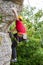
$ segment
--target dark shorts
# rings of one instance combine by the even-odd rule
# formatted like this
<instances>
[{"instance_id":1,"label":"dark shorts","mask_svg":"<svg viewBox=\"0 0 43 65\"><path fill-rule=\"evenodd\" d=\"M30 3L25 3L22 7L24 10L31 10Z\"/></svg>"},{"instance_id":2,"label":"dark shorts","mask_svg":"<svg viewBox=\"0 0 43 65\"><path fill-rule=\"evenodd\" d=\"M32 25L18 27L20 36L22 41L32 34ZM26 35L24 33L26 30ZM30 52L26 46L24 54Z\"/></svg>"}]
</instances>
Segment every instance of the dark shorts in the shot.
<instances>
[{"instance_id":1,"label":"dark shorts","mask_svg":"<svg viewBox=\"0 0 43 65\"><path fill-rule=\"evenodd\" d=\"M23 37L18 36L17 33L16 34L11 34L10 32L9 34L12 42L12 46L11 47L16 47L18 43L17 43L17 41L20 42L23 41ZM15 39L13 39L13 37L16 38L16 40ZM16 40L18 40L16 41ZM13 35L13 36L12 36Z\"/></svg>"}]
</instances>

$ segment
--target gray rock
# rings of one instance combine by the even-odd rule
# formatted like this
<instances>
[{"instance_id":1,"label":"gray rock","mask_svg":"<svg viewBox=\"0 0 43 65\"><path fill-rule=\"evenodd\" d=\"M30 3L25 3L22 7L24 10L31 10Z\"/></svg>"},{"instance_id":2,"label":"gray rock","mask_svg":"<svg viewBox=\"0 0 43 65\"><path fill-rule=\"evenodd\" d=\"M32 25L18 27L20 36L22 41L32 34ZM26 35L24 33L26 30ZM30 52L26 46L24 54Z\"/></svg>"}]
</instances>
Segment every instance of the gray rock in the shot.
<instances>
[{"instance_id":1,"label":"gray rock","mask_svg":"<svg viewBox=\"0 0 43 65\"><path fill-rule=\"evenodd\" d=\"M0 25L0 65L10 65L10 61L12 52L11 47L11 41L8 33L4 33L6 32L5 29L8 24L8 22L13 20L14 19L15 19L14 15L11 8L13 7L17 8L17 11L19 15L22 9L22 5L18 4L17 5L17 1L15 0L15 3L14 3L10 1L6 1L0 0L0 13L2 16L2 23ZM19 3L22 1L23 0L19 0L21 1Z\"/></svg>"},{"instance_id":2,"label":"gray rock","mask_svg":"<svg viewBox=\"0 0 43 65\"><path fill-rule=\"evenodd\" d=\"M11 41L9 37L9 34L8 33L0 32L0 37L2 37L0 48L0 65L10 65L11 53L12 53L11 46Z\"/></svg>"},{"instance_id":3,"label":"gray rock","mask_svg":"<svg viewBox=\"0 0 43 65\"><path fill-rule=\"evenodd\" d=\"M0 0L0 14L2 14L2 22L6 22L6 23L10 21L13 21L15 18L15 16L13 12L12 11L12 7L14 7L18 10L17 11L19 15L22 9L22 5L17 4L10 1L6 1Z\"/></svg>"}]
</instances>

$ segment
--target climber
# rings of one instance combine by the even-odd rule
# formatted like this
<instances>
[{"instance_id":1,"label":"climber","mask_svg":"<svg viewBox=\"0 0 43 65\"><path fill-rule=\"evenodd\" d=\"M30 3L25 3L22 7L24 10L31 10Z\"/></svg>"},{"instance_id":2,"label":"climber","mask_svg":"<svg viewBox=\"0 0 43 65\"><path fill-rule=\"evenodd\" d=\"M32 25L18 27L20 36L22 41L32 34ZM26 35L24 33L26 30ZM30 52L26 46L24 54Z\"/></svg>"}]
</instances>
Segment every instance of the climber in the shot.
<instances>
[{"instance_id":1,"label":"climber","mask_svg":"<svg viewBox=\"0 0 43 65\"><path fill-rule=\"evenodd\" d=\"M13 40L12 43L12 55L11 62L16 62L17 60L17 52L16 51L17 43L22 41L27 39L27 36L26 31L27 33L26 28L23 23L22 20L23 19L22 16L18 16L17 12L15 8L12 8L12 10L16 17L16 27L15 27L17 31L17 33L13 34L13 37L17 40ZM15 30L14 28L13 32ZM10 34L11 34L11 33L10 32ZM17 41L18 41L19 42L17 42Z\"/></svg>"}]
</instances>

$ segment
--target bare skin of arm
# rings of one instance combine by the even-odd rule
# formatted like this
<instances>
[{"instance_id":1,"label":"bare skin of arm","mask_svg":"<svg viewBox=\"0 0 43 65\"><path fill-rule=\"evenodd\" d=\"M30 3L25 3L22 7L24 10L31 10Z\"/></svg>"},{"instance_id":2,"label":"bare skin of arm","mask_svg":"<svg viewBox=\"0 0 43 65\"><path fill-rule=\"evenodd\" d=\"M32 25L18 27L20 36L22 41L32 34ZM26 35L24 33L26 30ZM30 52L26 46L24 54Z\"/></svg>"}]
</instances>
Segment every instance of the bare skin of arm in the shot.
<instances>
[{"instance_id":1,"label":"bare skin of arm","mask_svg":"<svg viewBox=\"0 0 43 65\"><path fill-rule=\"evenodd\" d=\"M16 20L18 20L18 14L16 9L14 8L12 8L12 11L15 15Z\"/></svg>"}]
</instances>

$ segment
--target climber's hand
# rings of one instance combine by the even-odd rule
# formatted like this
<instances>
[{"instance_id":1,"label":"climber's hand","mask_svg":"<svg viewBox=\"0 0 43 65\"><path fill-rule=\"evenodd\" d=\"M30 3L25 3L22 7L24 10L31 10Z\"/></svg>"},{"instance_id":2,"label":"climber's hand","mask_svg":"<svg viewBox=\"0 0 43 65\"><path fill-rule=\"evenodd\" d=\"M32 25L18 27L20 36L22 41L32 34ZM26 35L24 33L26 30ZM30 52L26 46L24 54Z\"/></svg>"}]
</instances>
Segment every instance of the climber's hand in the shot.
<instances>
[{"instance_id":1,"label":"climber's hand","mask_svg":"<svg viewBox=\"0 0 43 65\"><path fill-rule=\"evenodd\" d=\"M16 13L16 8L12 8L12 12L15 13Z\"/></svg>"}]
</instances>

